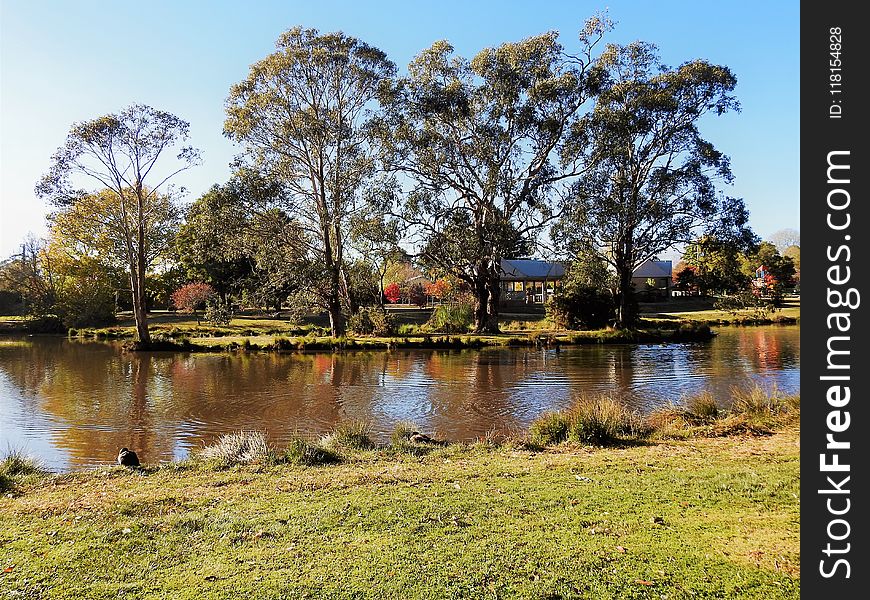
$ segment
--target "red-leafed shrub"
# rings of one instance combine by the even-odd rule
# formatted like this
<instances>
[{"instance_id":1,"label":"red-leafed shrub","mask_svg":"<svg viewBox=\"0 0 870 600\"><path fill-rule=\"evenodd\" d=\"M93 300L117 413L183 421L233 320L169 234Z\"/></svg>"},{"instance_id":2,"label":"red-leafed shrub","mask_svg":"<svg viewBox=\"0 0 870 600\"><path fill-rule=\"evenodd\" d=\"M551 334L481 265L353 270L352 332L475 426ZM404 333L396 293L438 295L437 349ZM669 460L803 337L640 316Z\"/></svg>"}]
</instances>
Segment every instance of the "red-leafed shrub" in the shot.
<instances>
[{"instance_id":1,"label":"red-leafed shrub","mask_svg":"<svg viewBox=\"0 0 870 600\"><path fill-rule=\"evenodd\" d=\"M173 304L177 310L184 312L193 313L197 310L205 307L207 301L216 294L213 287L206 283L198 282L185 285L173 292L171 296Z\"/></svg>"},{"instance_id":2,"label":"red-leafed shrub","mask_svg":"<svg viewBox=\"0 0 870 600\"><path fill-rule=\"evenodd\" d=\"M425 290L427 295L439 300L446 300L454 290L454 286L450 282L445 279L440 279L432 283L426 285Z\"/></svg>"},{"instance_id":3,"label":"red-leafed shrub","mask_svg":"<svg viewBox=\"0 0 870 600\"><path fill-rule=\"evenodd\" d=\"M384 295L388 302L392 303L396 303L399 301L401 294L400 286L394 282L386 286L384 290Z\"/></svg>"}]
</instances>

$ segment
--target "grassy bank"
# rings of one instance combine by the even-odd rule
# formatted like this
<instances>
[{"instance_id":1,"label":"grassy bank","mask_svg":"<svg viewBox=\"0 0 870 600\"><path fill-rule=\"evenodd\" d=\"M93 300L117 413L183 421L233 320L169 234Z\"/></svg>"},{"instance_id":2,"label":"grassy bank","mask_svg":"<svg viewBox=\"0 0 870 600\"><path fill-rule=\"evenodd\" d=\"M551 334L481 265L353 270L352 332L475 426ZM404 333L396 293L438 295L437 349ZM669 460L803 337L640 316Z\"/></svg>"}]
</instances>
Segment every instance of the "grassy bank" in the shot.
<instances>
[{"instance_id":1,"label":"grassy bank","mask_svg":"<svg viewBox=\"0 0 870 600\"><path fill-rule=\"evenodd\" d=\"M235 351L318 351L379 350L401 348L452 349L506 346L527 347L621 343L656 343L709 341L714 335L708 326L701 324L664 324L631 330L604 329L588 331L569 331L548 329L514 330L495 335L422 333L416 332L392 336L350 336L334 337L317 334L316 330L289 332L278 334L245 329L174 326L170 328L152 328L152 350L172 350L196 352ZM72 339L121 340L132 341L135 332L132 328L111 327L96 329L71 329L67 335Z\"/></svg>"},{"instance_id":2,"label":"grassy bank","mask_svg":"<svg viewBox=\"0 0 870 600\"><path fill-rule=\"evenodd\" d=\"M650 303L642 305L641 310L643 322L661 326L662 323L701 324L712 326L783 324L795 324L800 322L800 297L791 295L784 302L782 307L772 312L759 311L755 309L747 309L728 311L713 308L712 300L693 298L677 298L661 303Z\"/></svg>"},{"instance_id":3,"label":"grassy bank","mask_svg":"<svg viewBox=\"0 0 870 600\"><path fill-rule=\"evenodd\" d=\"M526 441L440 445L412 442L400 433L388 447L371 448L363 429L346 426L316 445L301 442L281 451L265 451L255 438L242 447L230 440L195 460L136 471L120 468L64 475L14 474L3 474L7 493L0 500L0 588L14 597L63 598L278 598L797 598L799 594L799 460L797 411L786 420L771 403L762 412L777 432L763 435L705 432L689 422L692 410L709 415L707 425L743 414L711 415L700 406L680 408L689 423L681 436L660 433L609 447L587 446L570 440L541 448Z\"/></svg>"}]
</instances>

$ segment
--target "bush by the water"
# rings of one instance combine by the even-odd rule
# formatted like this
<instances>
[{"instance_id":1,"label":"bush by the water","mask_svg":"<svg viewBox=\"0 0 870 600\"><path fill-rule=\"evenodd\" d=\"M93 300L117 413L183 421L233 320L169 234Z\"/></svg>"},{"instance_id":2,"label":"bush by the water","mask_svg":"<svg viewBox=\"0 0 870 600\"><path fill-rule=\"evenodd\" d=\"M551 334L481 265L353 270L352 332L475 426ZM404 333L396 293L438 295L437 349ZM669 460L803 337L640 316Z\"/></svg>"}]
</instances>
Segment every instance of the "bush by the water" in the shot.
<instances>
[{"instance_id":1,"label":"bush by the water","mask_svg":"<svg viewBox=\"0 0 870 600\"><path fill-rule=\"evenodd\" d=\"M442 304L436 307L425 326L430 331L444 333L464 333L468 331L474 323L474 309L471 304L458 302Z\"/></svg>"},{"instance_id":2,"label":"bush by the water","mask_svg":"<svg viewBox=\"0 0 870 600\"><path fill-rule=\"evenodd\" d=\"M301 439L295 439L290 442L285 450L276 456L276 462L310 466L336 463L340 461L340 457L330 450Z\"/></svg>"},{"instance_id":3,"label":"bush by the water","mask_svg":"<svg viewBox=\"0 0 870 600\"><path fill-rule=\"evenodd\" d=\"M380 307L362 307L355 314L351 315L348 321L348 328L354 333L358 335L364 335L387 336L395 335L398 326L394 315L388 313Z\"/></svg>"},{"instance_id":4,"label":"bush by the water","mask_svg":"<svg viewBox=\"0 0 870 600\"><path fill-rule=\"evenodd\" d=\"M584 397L579 398L570 408L562 411L546 413L537 419L530 425L529 432L530 442L545 446L559 443L569 440L584 444L607 445L643 437L649 433L649 429L638 415L627 408L617 400L606 396L600 397Z\"/></svg>"},{"instance_id":5,"label":"bush by the water","mask_svg":"<svg viewBox=\"0 0 870 600\"><path fill-rule=\"evenodd\" d=\"M689 413L699 421L708 421L716 419L719 414L719 409L718 404L710 391L705 391L701 393L690 397L686 403L686 408Z\"/></svg>"},{"instance_id":6,"label":"bush by the water","mask_svg":"<svg viewBox=\"0 0 870 600\"><path fill-rule=\"evenodd\" d=\"M28 477L38 477L48 473L37 460L20 450L11 448L6 450L0 463L0 492L4 492L9 489L14 487L15 482Z\"/></svg>"},{"instance_id":7,"label":"bush by the water","mask_svg":"<svg viewBox=\"0 0 870 600\"><path fill-rule=\"evenodd\" d=\"M261 460L267 457L269 453L269 447L264 433L257 431L240 431L224 435L215 443L202 449L199 453L199 457L208 460L215 460L224 465L245 464Z\"/></svg>"},{"instance_id":8,"label":"bush by the water","mask_svg":"<svg viewBox=\"0 0 870 600\"><path fill-rule=\"evenodd\" d=\"M544 446L557 444L567 440L570 423L570 419L568 414L564 412L548 412L539 417L532 422L529 428L529 438L532 443Z\"/></svg>"},{"instance_id":9,"label":"bush by the water","mask_svg":"<svg viewBox=\"0 0 870 600\"><path fill-rule=\"evenodd\" d=\"M375 445L370 436L371 428L369 424L365 422L356 420L349 420L337 424L333 431L324 437L321 441L321 446L331 450L334 449L343 449L364 450L373 448Z\"/></svg>"},{"instance_id":10,"label":"bush by the water","mask_svg":"<svg viewBox=\"0 0 870 600\"><path fill-rule=\"evenodd\" d=\"M560 290L548 301L546 306L547 318L559 328L575 330L586 329L599 329L608 325L615 317L613 301L609 293L589 285L576 285Z\"/></svg>"}]
</instances>

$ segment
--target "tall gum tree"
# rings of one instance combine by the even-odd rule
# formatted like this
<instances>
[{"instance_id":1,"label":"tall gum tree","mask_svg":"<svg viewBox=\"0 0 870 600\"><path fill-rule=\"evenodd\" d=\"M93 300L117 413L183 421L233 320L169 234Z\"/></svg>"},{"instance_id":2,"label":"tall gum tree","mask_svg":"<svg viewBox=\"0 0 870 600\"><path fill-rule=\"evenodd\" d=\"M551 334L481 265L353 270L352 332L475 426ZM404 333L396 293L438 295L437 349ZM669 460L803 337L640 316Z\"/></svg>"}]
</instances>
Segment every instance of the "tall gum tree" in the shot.
<instances>
[{"instance_id":1,"label":"tall gum tree","mask_svg":"<svg viewBox=\"0 0 870 600\"><path fill-rule=\"evenodd\" d=\"M352 306L347 254L350 220L361 200L361 193L374 172L374 160L365 125L370 113L377 108L376 95L381 84L395 75L395 67L383 52L343 33L320 34L317 30L296 27L279 36L275 52L253 65L247 78L232 87L227 102L225 134L245 147L245 159L259 171L282 182L288 193L281 209L302 229L305 257L310 267L301 271L310 282L311 295L328 311L333 335L340 335L346 330L343 309Z\"/></svg>"},{"instance_id":2,"label":"tall gum tree","mask_svg":"<svg viewBox=\"0 0 870 600\"><path fill-rule=\"evenodd\" d=\"M135 104L117 113L74 124L67 136L65 144L52 156L50 169L36 185L37 196L48 198L61 212L73 210L84 227L91 226L108 236L123 260L128 271L138 342L143 349L150 345L145 292L146 273L152 261L155 236L155 225L164 222L156 217L155 211L164 212L167 208L161 197L170 197L168 183L174 176L199 163L199 152L191 146L181 146L168 169L160 159L171 153L170 149L188 139L189 123L171 114L145 105ZM78 187L84 181L97 182L98 188L92 193Z\"/></svg>"},{"instance_id":3,"label":"tall gum tree","mask_svg":"<svg viewBox=\"0 0 870 600\"><path fill-rule=\"evenodd\" d=\"M754 236L747 227L748 215L742 200L721 195L715 183L732 181L729 159L701 135L697 122L707 114L720 115L740 108L732 93L737 79L728 68L697 59L673 69L660 64L655 46L639 42L624 46L608 45L598 64L606 73L594 109L575 125L565 149L589 167L583 178L576 181L552 236L573 254L597 254L614 270L616 282L615 296L618 327L632 327L636 318L632 298L632 273L638 266L675 245L690 242L700 230L721 239L738 239L750 244Z\"/></svg>"},{"instance_id":4,"label":"tall gum tree","mask_svg":"<svg viewBox=\"0 0 870 600\"><path fill-rule=\"evenodd\" d=\"M408 67L408 74L383 95L387 115L375 128L381 136L385 168L395 173L406 197L394 211L405 221L422 261L467 283L476 297L475 324L476 332L498 332L501 259L521 256L544 226L555 217L553 199L583 172L580 162L562 152L566 137L579 120L583 106L595 92L598 72L591 52L612 25L606 18L591 18L579 34L580 48L576 54L569 54L559 42L557 31L483 50L470 60L455 55L448 41L438 41L418 56Z\"/></svg>"}]
</instances>

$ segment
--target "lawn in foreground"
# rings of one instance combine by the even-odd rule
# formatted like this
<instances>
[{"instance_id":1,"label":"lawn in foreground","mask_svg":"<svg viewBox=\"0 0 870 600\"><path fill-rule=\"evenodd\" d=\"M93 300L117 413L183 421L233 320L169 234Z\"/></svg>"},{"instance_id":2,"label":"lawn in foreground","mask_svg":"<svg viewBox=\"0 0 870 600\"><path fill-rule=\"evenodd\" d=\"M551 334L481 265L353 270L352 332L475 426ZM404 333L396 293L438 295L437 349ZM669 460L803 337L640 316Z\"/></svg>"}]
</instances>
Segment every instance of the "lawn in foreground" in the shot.
<instances>
[{"instance_id":1,"label":"lawn in foreground","mask_svg":"<svg viewBox=\"0 0 870 600\"><path fill-rule=\"evenodd\" d=\"M340 464L325 466L246 466L217 471L168 467L142 474L115 469L54 477L39 483L22 482L0 501L0 596L32 598L490 598L797 598L799 594L799 432L794 428L772 435L665 441L628 447L597 449L563 446L545 452L453 445L422 457L377 451L363 452Z\"/></svg>"}]
</instances>

